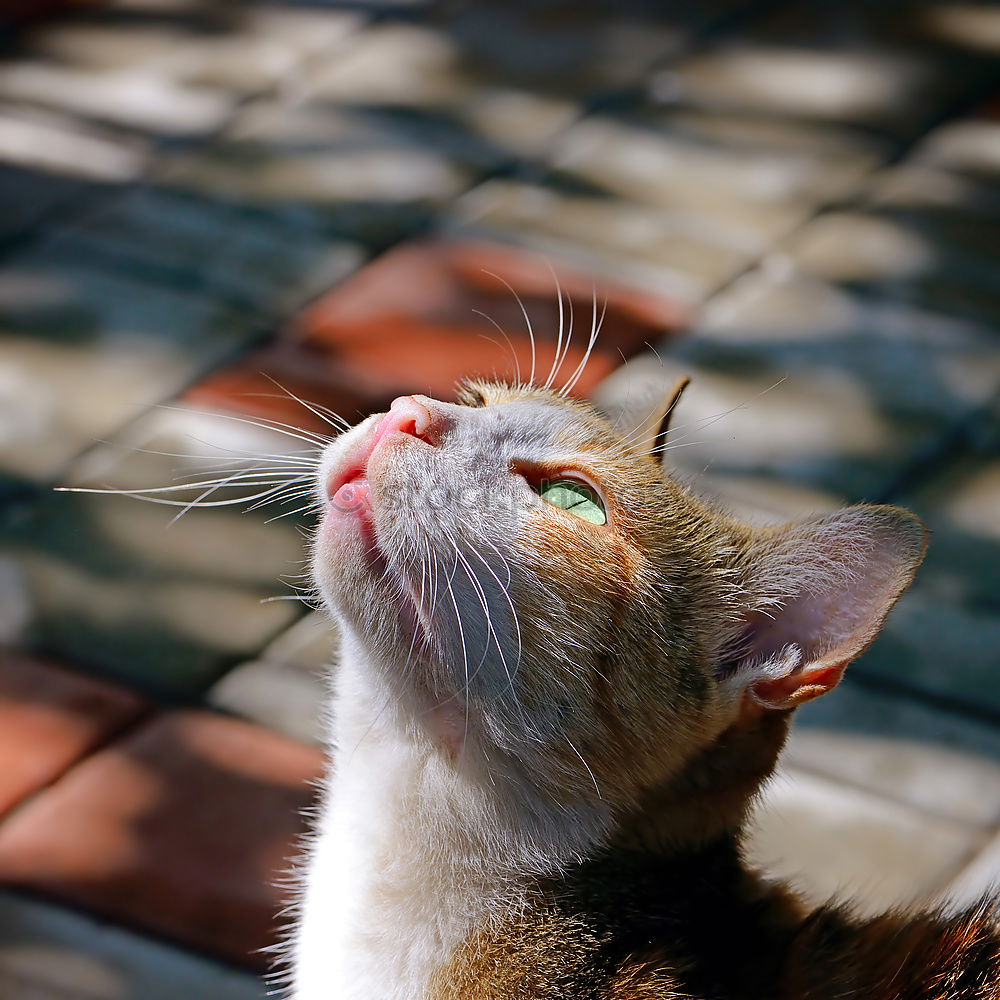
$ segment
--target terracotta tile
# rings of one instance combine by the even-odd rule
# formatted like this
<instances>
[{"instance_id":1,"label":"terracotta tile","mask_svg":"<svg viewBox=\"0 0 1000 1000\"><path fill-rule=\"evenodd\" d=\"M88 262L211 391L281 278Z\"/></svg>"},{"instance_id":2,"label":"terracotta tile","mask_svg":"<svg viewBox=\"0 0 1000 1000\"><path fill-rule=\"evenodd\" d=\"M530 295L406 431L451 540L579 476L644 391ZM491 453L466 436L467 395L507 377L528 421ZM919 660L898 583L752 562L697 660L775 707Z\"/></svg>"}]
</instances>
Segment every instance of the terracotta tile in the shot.
<instances>
[{"instance_id":1,"label":"terracotta tile","mask_svg":"<svg viewBox=\"0 0 1000 1000\"><path fill-rule=\"evenodd\" d=\"M518 369L526 378L531 369L532 347L517 295L527 311L536 339L536 371L543 381L554 361L559 321L556 282L547 260L499 245L451 241L409 243L379 258L303 312L282 341L223 370L192 387L187 398L198 403L274 417L322 431L330 427L289 399L276 399L272 377L301 397L333 408L350 419L384 406L401 393L423 392L442 398L452 398L457 380L474 375L514 378ZM679 325L682 311L671 300L598 281L583 273L558 268L558 281L575 316L575 334L556 384L566 381L584 356L592 319L595 287L599 313L608 302L601 335L575 391L586 395L604 376L648 341Z\"/></svg>"},{"instance_id":2,"label":"terracotta tile","mask_svg":"<svg viewBox=\"0 0 1000 1000\"><path fill-rule=\"evenodd\" d=\"M80 759L140 715L144 707L143 699L128 690L74 673L28 655L5 650L0 652L0 815L55 780Z\"/></svg>"},{"instance_id":3,"label":"terracotta tile","mask_svg":"<svg viewBox=\"0 0 1000 1000\"><path fill-rule=\"evenodd\" d=\"M368 395L339 380L338 371L315 352L296 343L280 340L271 345L245 355L194 384L184 395L183 401L203 408L234 412L277 421L321 433L329 433L332 427L324 418L296 401L290 393L314 405L332 410L353 422L377 407L382 400L372 401Z\"/></svg>"},{"instance_id":4,"label":"terracotta tile","mask_svg":"<svg viewBox=\"0 0 1000 1000\"><path fill-rule=\"evenodd\" d=\"M322 764L319 752L243 722L198 710L167 714L81 764L44 795L32 801L0 828L0 882L49 894L115 920L155 933L243 964L261 965L257 950L271 942L282 895L271 885L294 852L293 841L302 829L299 813L309 800L308 781L316 777Z\"/></svg>"}]
</instances>

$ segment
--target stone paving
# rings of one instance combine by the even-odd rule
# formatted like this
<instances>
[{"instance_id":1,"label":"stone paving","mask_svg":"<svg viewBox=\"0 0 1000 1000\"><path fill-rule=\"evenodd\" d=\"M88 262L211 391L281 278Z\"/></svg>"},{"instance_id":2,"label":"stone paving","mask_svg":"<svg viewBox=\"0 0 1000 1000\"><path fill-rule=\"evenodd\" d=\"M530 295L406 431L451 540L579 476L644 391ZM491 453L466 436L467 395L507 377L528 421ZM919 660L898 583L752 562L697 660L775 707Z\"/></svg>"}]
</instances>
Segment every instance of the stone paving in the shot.
<instances>
[{"instance_id":1,"label":"stone paving","mask_svg":"<svg viewBox=\"0 0 1000 1000\"><path fill-rule=\"evenodd\" d=\"M34 1000L262 999L260 949L272 941L285 869L322 763L320 716L334 639L321 614L292 600L303 563L302 513L225 507L184 515L128 499L51 492L55 484L148 488L243 455L289 452L288 436L244 421L263 418L322 433L325 423L270 382L354 419L406 391L449 394L457 376L528 369L531 353L515 289L551 358L558 280L581 325L589 325L594 293L608 304L603 335L579 391L606 399L689 372L695 379L677 414L672 466L701 490L762 523L864 500L907 503L927 519L935 538L918 582L838 691L801 712L783 772L764 797L751 854L816 899L849 895L866 911L899 902L970 898L1000 876L1000 319L996 264L1000 225L1000 9L986 5L858 0L809 4L732 0L683 5L649 3L409 0L115 0L77 5L0 3L0 997Z\"/></svg>"}]
</instances>

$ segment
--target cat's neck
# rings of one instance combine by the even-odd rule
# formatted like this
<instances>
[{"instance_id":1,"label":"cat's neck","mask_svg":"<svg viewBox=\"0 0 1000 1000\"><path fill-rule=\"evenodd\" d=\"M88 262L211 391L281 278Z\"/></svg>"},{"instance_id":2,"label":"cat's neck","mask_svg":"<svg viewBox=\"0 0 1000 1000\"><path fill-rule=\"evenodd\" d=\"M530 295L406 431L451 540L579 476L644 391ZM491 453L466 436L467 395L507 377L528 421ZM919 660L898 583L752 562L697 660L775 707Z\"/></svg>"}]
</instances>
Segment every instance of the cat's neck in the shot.
<instances>
[{"instance_id":1,"label":"cat's neck","mask_svg":"<svg viewBox=\"0 0 1000 1000\"><path fill-rule=\"evenodd\" d=\"M588 852L607 820L588 809L575 815L553 805L549 810L520 783L474 759L455 762L421 734L420 727L408 724L377 679L384 673L371 660L372 655L348 633L345 637L335 690L333 721L338 752L313 846L296 957L298 976L295 1000L328 1000L334 983L337 1000L425 1000L429 981L474 929L501 922L523 907L531 885Z\"/></svg>"}]
</instances>

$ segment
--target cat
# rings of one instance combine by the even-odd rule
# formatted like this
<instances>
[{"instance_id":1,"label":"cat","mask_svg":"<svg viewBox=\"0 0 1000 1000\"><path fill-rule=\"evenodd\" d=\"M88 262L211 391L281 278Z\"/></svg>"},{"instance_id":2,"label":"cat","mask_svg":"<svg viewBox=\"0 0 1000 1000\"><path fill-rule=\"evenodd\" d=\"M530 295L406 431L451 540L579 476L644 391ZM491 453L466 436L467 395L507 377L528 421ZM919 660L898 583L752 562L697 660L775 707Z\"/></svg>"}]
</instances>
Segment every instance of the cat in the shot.
<instances>
[{"instance_id":1,"label":"cat","mask_svg":"<svg viewBox=\"0 0 1000 1000\"><path fill-rule=\"evenodd\" d=\"M469 381L455 403L405 395L334 440L323 454L316 485L325 511L311 554L315 583L343 636L331 721L337 747L304 869L302 898L290 945L294 1000L991 1000L1000 998L998 907L988 899L957 914L896 914L861 921L835 905L810 912L791 892L746 867L740 848L748 810L777 762L794 709L836 687L848 663L867 648L923 559L928 533L917 517L895 506L855 506L784 527L752 528L720 512L667 475L661 462L669 420L684 381L652 412L607 414L549 385Z\"/></svg>"}]
</instances>

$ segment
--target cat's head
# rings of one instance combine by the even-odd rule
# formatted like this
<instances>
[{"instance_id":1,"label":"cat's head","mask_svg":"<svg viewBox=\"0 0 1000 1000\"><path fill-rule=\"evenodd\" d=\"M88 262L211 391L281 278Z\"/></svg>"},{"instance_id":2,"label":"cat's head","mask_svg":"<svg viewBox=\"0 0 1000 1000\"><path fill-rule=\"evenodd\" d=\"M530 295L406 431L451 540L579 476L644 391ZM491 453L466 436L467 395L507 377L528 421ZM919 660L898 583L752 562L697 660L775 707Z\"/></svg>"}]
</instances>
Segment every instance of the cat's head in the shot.
<instances>
[{"instance_id":1,"label":"cat's head","mask_svg":"<svg viewBox=\"0 0 1000 1000\"><path fill-rule=\"evenodd\" d=\"M600 801L603 808L624 816L718 742L721 735L787 716L789 709L834 687L847 663L869 645L922 558L926 532L917 518L894 507L855 507L786 528L753 529L719 513L665 474L657 449L675 393L652 411L618 415L615 423L589 405L543 388L472 382L455 404L413 395L396 400L388 413L373 415L329 446L318 483L327 510L314 547L314 575L324 598L366 653L372 693L394 720L457 766L476 760L497 774L515 774L553 802Z\"/></svg>"}]
</instances>

